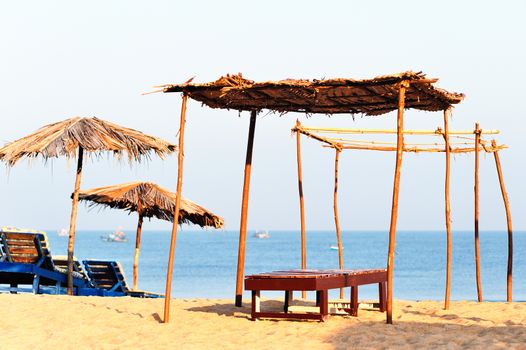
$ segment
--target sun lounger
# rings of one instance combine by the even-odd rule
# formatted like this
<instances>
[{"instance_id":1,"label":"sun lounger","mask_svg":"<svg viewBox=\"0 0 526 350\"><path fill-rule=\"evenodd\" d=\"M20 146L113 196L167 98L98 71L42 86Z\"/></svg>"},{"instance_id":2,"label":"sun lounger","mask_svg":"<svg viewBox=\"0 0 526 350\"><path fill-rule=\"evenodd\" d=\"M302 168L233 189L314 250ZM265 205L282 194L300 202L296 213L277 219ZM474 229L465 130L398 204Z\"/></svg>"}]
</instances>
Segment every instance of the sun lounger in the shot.
<instances>
[{"instance_id":1,"label":"sun lounger","mask_svg":"<svg viewBox=\"0 0 526 350\"><path fill-rule=\"evenodd\" d=\"M0 261L0 284L10 284L10 292L16 292L19 285L31 285L33 293L39 293L44 291L42 287L47 287L51 286L54 293L60 293L61 287L65 287L67 283L67 276L64 271L56 268L50 253L46 235L42 233L5 232L0 232L0 249L2 257L2 261ZM73 283L75 289L87 287L87 281L78 274L74 274Z\"/></svg>"},{"instance_id":2,"label":"sun lounger","mask_svg":"<svg viewBox=\"0 0 526 350\"><path fill-rule=\"evenodd\" d=\"M358 310L358 285L378 283L379 287L379 299L380 311L384 312L386 307L385 288L386 290L387 272L384 268L375 270L289 270L264 273L246 276L245 281L245 290L252 290L252 304L251 315L253 320L261 318L313 319L323 321L327 320L329 314L328 299L328 290L347 287L351 287L350 309L343 309L353 316L357 316ZM319 306L319 313L289 313L289 305L293 290L300 291L316 291L316 306ZM281 290L285 292L284 312L261 312L260 307L260 294L261 290Z\"/></svg>"},{"instance_id":3,"label":"sun lounger","mask_svg":"<svg viewBox=\"0 0 526 350\"><path fill-rule=\"evenodd\" d=\"M67 273L68 261L67 256L63 255L55 255L53 256L53 260L55 267L55 269L62 272ZM86 280L90 280L89 279L79 260L75 257L73 257L73 271L75 275Z\"/></svg>"},{"instance_id":4,"label":"sun lounger","mask_svg":"<svg viewBox=\"0 0 526 350\"><path fill-rule=\"evenodd\" d=\"M164 297L164 295L145 291L131 290L128 287L122 267L119 262L115 261L93 260L84 260L83 263L87 274L94 286L102 291L101 296L126 296L146 298L155 298Z\"/></svg>"}]
</instances>

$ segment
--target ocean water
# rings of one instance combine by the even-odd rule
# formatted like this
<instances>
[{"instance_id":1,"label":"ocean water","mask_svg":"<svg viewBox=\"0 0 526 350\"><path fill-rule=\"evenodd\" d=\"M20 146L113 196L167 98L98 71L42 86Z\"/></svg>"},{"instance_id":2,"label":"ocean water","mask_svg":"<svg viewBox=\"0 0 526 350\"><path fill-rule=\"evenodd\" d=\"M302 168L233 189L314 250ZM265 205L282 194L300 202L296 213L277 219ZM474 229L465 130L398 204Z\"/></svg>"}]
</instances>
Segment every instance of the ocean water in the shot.
<instances>
[{"instance_id":1,"label":"ocean water","mask_svg":"<svg viewBox=\"0 0 526 350\"><path fill-rule=\"evenodd\" d=\"M234 298L238 242L238 233L230 231L191 231L179 230L175 255L172 297ZM445 257L446 241L444 232L424 231L398 231L395 256L394 297L398 299L419 300L442 300L444 296L445 278ZM269 240L252 237L253 231L247 234L245 270L247 274L283 269L300 268L300 234L296 231L271 231ZM485 231L480 233L481 267L482 287L484 300L499 301L506 299L507 243L507 232ZM170 232L146 231L142 233L139 269L139 289L164 293L170 236ZM342 235L345 268L380 268L386 266L388 233L384 231L343 231ZM89 258L117 260L123 265L128 283L132 282L132 270L135 245L135 231L125 231L130 240L125 243L107 243L99 238L107 232L95 231L77 231L74 255L81 260ZM473 232L453 232L453 250L451 300L476 300L476 294ZM329 248L336 243L335 233L331 231L307 232L307 268L338 268L338 252ZM514 232L514 276L513 294L514 300L526 300L526 232ZM48 230L52 255L66 255L67 238L56 235L54 230ZM360 288L360 298L377 298L377 286L364 286ZM336 297L336 290L330 297ZM248 298L246 291L244 297Z\"/></svg>"}]
</instances>

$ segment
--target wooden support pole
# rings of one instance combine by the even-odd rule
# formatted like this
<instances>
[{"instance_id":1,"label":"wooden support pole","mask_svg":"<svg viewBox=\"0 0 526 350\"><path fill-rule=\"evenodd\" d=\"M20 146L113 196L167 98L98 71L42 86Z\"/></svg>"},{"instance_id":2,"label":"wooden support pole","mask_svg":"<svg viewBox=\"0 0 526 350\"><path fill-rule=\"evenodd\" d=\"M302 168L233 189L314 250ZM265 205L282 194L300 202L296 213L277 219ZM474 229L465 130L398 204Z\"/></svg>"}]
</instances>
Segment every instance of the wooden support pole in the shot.
<instances>
[{"instance_id":1,"label":"wooden support pole","mask_svg":"<svg viewBox=\"0 0 526 350\"><path fill-rule=\"evenodd\" d=\"M138 290L138 266L140 249L140 245L142 229L143 218L142 214L139 214L139 216L136 235L136 244L134 257L133 270L133 288L134 290Z\"/></svg>"},{"instance_id":2,"label":"wooden support pole","mask_svg":"<svg viewBox=\"0 0 526 350\"><path fill-rule=\"evenodd\" d=\"M298 187L299 194L300 210L301 237L301 266L302 270L306 269L306 245L305 222L305 215L304 200L302 180L302 175L301 152L301 144L300 139L302 134L298 132L296 134L297 156ZM306 292L302 290L302 298L305 299L306 297ZM298 119L296 122L296 127L300 127L301 125Z\"/></svg>"},{"instance_id":3,"label":"wooden support pole","mask_svg":"<svg viewBox=\"0 0 526 350\"><path fill-rule=\"evenodd\" d=\"M68 244L67 255L68 255L67 284L67 295L73 295L73 267L74 249L74 245L76 229L76 221L78 206L79 196L79 192L82 172L83 162L83 148L79 146L75 184L73 195L72 204L72 208L70 220L70 224Z\"/></svg>"},{"instance_id":4,"label":"wooden support pole","mask_svg":"<svg viewBox=\"0 0 526 350\"><path fill-rule=\"evenodd\" d=\"M475 128L475 168L474 201L475 199L474 208L474 214L475 218L474 227L475 259L476 271L476 278L477 294L478 302L482 302L482 291L480 269L480 260L479 237L479 157L480 135L480 130L479 125L480 124L476 123Z\"/></svg>"},{"instance_id":5,"label":"wooden support pole","mask_svg":"<svg viewBox=\"0 0 526 350\"><path fill-rule=\"evenodd\" d=\"M449 115L449 110L444 110L444 133L446 162L445 169L445 210L446 232L447 243L446 252L446 276L445 299L444 308L449 310L450 298L451 274L452 239L451 236L450 201L450 156L449 133L448 119Z\"/></svg>"},{"instance_id":6,"label":"wooden support pole","mask_svg":"<svg viewBox=\"0 0 526 350\"><path fill-rule=\"evenodd\" d=\"M405 104L405 91L409 84L405 81L401 81L399 89L397 123L397 144L396 161L392 200L392 206L389 236L389 242L387 266L388 279L387 292L387 306L386 321L388 324L392 324L392 301L393 283L394 261L394 255L396 239L396 231L398 208L399 189L401 168L402 164L404 138L403 137L403 119Z\"/></svg>"},{"instance_id":7,"label":"wooden support pole","mask_svg":"<svg viewBox=\"0 0 526 350\"><path fill-rule=\"evenodd\" d=\"M508 198L506 190L504 183L500 161L500 159L497 150L494 155L498 176L502 195L505 207L507 221L508 237L508 251L507 274L507 302L512 302L512 278L513 256L513 236L512 221ZM495 140L492 140L492 145L496 145Z\"/></svg>"},{"instance_id":8,"label":"wooden support pole","mask_svg":"<svg viewBox=\"0 0 526 350\"><path fill-rule=\"evenodd\" d=\"M243 279L244 277L244 267L246 244L247 218L249 201L250 182L253 147L256 122L257 111L253 110L251 113L247 146L246 157L244 172L244 179L241 210L239 242L238 251L237 276L236 277L236 291L235 304L238 308L242 306Z\"/></svg>"},{"instance_id":9,"label":"wooden support pole","mask_svg":"<svg viewBox=\"0 0 526 350\"><path fill-rule=\"evenodd\" d=\"M334 217L335 225L337 240L338 247L339 265L339 269L342 270L344 269L343 252L343 248L341 238L338 210L338 170L339 156L341 151L338 149L336 149L335 160L335 171L334 194L334 202L333 206L334 210ZM344 299L344 289L340 287L340 299Z\"/></svg>"},{"instance_id":10,"label":"wooden support pole","mask_svg":"<svg viewBox=\"0 0 526 350\"><path fill-rule=\"evenodd\" d=\"M178 229L179 219L180 207L183 179L183 169L184 147L185 116L186 112L186 107L188 96L183 93L180 120L179 133L178 156L178 171L175 208L174 213L174 217L171 235L170 247L166 283L165 295L164 312L164 323L168 323L169 319L170 305L171 289L173 270L173 266L174 252L176 247L177 227Z\"/></svg>"}]
</instances>

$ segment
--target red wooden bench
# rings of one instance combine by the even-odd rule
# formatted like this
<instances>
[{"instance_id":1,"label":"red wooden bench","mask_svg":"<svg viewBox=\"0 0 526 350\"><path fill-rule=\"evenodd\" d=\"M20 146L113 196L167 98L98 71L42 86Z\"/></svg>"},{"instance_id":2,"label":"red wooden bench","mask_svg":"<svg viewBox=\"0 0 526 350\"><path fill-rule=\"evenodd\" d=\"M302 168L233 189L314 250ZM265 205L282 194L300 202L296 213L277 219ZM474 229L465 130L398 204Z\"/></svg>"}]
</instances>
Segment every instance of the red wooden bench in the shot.
<instances>
[{"instance_id":1,"label":"red wooden bench","mask_svg":"<svg viewBox=\"0 0 526 350\"><path fill-rule=\"evenodd\" d=\"M379 299L380 311L384 312L386 308L386 299L385 295L387 279L387 270L382 269L374 270L293 270L277 271L245 276L245 290L252 290L252 301L251 316L253 320L260 318L312 319L323 321L327 320L329 312L328 301L328 290L347 287L351 287L350 309L343 309L353 316L357 316L358 310L358 286L368 284L379 283ZM316 304L320 309L319 313L290 313L288 309L291 299L293 290L300 291L316 291ZM263 290L285 291L284 312L262 312L260 308L260 292Z\"/></svg>"}]
</instances>

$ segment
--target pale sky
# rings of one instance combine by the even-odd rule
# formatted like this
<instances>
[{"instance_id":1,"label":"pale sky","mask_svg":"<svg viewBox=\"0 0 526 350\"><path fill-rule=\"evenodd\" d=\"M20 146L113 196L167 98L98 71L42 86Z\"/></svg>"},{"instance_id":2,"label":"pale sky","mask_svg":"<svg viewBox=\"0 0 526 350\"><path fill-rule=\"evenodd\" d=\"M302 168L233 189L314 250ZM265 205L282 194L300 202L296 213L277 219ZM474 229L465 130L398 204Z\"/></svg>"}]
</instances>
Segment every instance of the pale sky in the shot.
<instances>
[{"instance_id":1,"label":"pale sky","mask_svg":"<svg viewBox=\"0 0 526 350\"><path fill-rule=\"evenodd\" d=\"M1 144L23 137L46 124L75 116L96 116L176 143L181 99L179 94L140 95L156 85L183 82L195 75L195 82L208 82L228 73L242 72L244 77L258 81L292 78L366 78L409 70L419 71L440 79L436 86L466 94L466 99L454 109L450 129L471 129L477 120L484 129L501 129L498 141L511 147L500 154L516 230L526 230L525 131L524 90L526 63L525 1L445 1L435 2L413 1L207 1L183 2L167 1L13 1L0 4L0 115L3 121L0 131ZM187 116L183 195L224 217L227 230L238 229L249 113L209 109L190 99ZM281 117L263 112L257 121L248 225L250 229L300 229L296 172L295 141L290 132L297 117L306 125L370 128L396 128L395 112L377 117L334 116L289 114ZM58 159L46 164L40 160L19 163L0 178L0 224L56 230L68 226L76 162ZM351 152L342 153L340 164L340 211L343 230L387 230L389 223L395 153ZM398 229L441 230L444 226L444 154L405 155L402 172ZM332 202L334 152L311 140L303 139L303 164L307 230L333 229ZM86 161L81 189L139 180L152 181L175 191L178 158L174 157L131 166L108 157ZM472 154L452 158L451 193L453 230L471 230L473 226L473 186L474 158ZM492 155L481 155L480 180L480 228L484 230L506 230L505 214ZM116 210L90 211L81 203L77 226L79 230L94 229L135 228L137 218ZM432 129L442 125L442 113L408 111L404 127ZM169 229L172 225L154 219L144 224L144 229Z\"/></svg>"}]
</instances>

